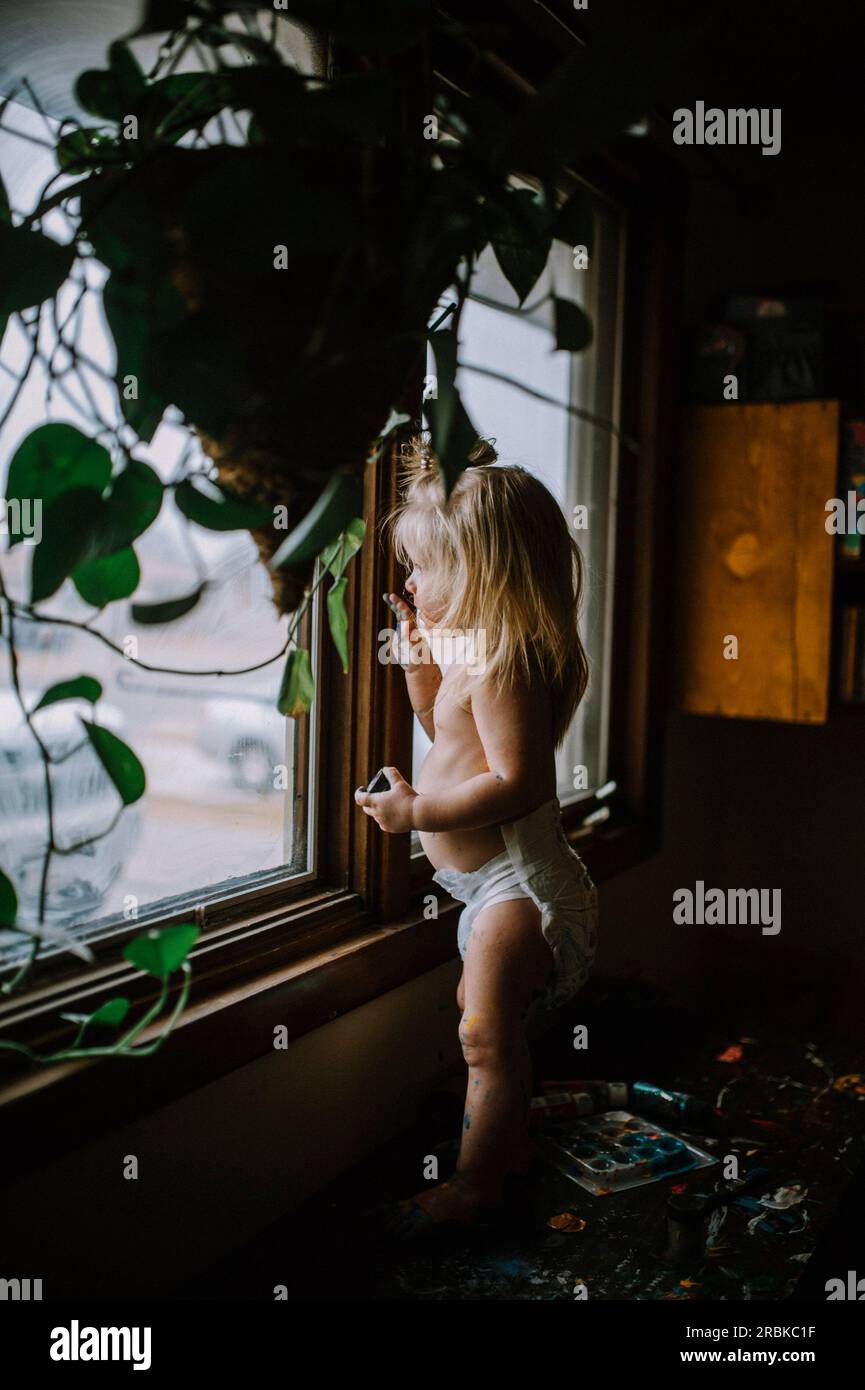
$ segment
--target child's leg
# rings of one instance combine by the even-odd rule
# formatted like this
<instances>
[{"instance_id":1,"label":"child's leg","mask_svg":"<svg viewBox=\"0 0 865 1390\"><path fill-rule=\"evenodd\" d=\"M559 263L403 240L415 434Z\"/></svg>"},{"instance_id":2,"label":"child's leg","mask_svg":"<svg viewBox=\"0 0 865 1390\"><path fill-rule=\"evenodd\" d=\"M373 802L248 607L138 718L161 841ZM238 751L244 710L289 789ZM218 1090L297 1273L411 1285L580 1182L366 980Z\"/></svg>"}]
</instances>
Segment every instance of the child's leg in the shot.
<instances>
[{"instance_id":1,"label":"child's leg","mask_svg":"<svg viewBox=\"0 0 865 1390\"><path fill-rule=\"evenodd\" d=\"M501 1197L507 1172L525 1165L528 1151L528 1120L532 1067L525 1028L530 1006L547 981L554 959L540 929L540 912L528 898L491 905L478 913L467 948L462 985L464 1010L459 1032L469 1072L461 1147L454 1179L415 1196L435 1219L470 1219L474 1210Z\"/></svg>"},{"instance_id":2,"label":"child's leg","mask_svg":"<svg viewBox=\"0 0 865 1390\"><path fill-rule=\"evenodd\" d=\"M525 1028L531 1007L545 986L553 964L552 953L540 930L540 911L529 899L520 899L492 905L479 913L468 945L464 973L464 1010L459 1033L468 1069L468 1085L457 1174L464 1183L490 1199L500 1197L506 1173L525 1165L529 1151L528 1121L532 1082L531 1058Z\"/></svg>"}]
</instances>

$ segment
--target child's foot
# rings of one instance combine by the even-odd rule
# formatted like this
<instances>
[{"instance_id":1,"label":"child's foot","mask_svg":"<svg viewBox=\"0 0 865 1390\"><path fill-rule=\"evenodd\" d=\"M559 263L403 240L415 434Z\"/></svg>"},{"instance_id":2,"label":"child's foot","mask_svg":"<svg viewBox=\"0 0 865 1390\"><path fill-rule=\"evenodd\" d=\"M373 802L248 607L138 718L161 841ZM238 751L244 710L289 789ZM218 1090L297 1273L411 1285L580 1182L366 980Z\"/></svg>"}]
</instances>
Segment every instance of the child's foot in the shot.
<instances>
[{"instance_id":1,"label":"child's foot","mask_svg":"<svg viewBox=\"0 0 865 1390\"><path fill-rule=\"evenodd\" d=\"M457 1174L449 1180L415 1194L410 1200L424 1211L435 1222L452 1222L469 1226L484 1224L490 1215L497 1214L501 1206L501 1192L483 1192L469 1185Z\"/></svg>"},{"instance_id":2,"label":"child's foot","mask_svg":"<svg viewBox=\"0 0 865 1390\"><path fill-rule=\"evenodd\" d=\"M388 1207L385 1217L386 1231L391 1238L400 1241L409 1241L430 1231L484 1229L496 1224L505 1212L501 1201L468 1188L459 1178L455 1177L432 1188L423 1190L412 1197L392 1204Z\"/></svg>"}]
</instances>

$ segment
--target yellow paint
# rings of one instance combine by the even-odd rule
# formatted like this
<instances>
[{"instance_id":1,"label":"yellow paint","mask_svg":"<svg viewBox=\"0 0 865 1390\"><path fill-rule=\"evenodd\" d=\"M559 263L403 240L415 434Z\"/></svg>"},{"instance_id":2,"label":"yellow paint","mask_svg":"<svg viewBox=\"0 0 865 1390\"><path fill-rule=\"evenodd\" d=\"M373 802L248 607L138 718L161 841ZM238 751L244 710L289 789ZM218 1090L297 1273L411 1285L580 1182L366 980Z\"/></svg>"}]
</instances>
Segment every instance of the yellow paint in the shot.
<instances>
[{"instance_id":1,"label":"yellow paint","mask_svg":"<svg viewBox=\"0 0 865 1390\"><path fill-rule=\"evenodd\" d=\"M586 1221L572 1212L565 1212L551 1217L547 1223L551 1228L566 1232L573 1233L580 1232L586 1228Z\"/></svg>"}]
</instances>

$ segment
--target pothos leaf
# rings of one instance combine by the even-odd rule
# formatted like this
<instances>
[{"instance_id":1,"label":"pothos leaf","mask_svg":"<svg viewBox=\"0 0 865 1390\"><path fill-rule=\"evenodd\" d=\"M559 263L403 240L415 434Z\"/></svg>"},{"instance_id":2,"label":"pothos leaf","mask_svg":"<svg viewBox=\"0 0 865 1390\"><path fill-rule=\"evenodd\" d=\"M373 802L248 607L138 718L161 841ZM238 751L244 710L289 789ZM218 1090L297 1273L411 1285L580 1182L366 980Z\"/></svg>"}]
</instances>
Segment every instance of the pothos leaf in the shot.
<instances>
[{"instance_id":1,"label":"pothos leaf","mask_svg":"<svg viewBox=\"0 0 865 1390\"><path fill-rule=\"evenodd\" d=\"M146 784L145 772L139 760L131 748L110 731L94 723L81 719L89 739L106 772L116 788L124 804L129 806L143 795Z\"/></svg>"},{"instance_id":2,"label":"pothos leaf","mask_svg":"<svg viewBox=\"0 0 865 1390\"><path fill-rule=\"evenodd\" d=\"M17 916L18 906L17 893L11 881L6 874L0 871L0 925L9 926L14 924Z\"/></svg>"},{"instance_id":3,"label":"pothos leaf","mask_svg":"<svg viewBox=\"0 0 865 1390\"><path fill-rule=\"evenodd\" d=\"M296 648L288 653L277 702L277 709L284 715L295 718L308 713L311 707L315 692L315 688L309 654L305 649Z\"/></svg>"},{"instance_id":4,"label":"pothos leaf","mask_svg":"<svg viewBox=\"0 0 865 1390\"><path fill-rule=\"evenodd\" d=\"M322 565L330 571L336 580L340 579L349 561L362 546L366 532L366 525L363 519L355 517L351 520L339 538L321 552L320 558Z\"/></svg>"},{"instance_id":5,"label":"pothos leaf","mask_svg":"<svg viewBox=\"0 0 865 1390\"><path fill-rule=\"evenodd\" d=\"M330 631L341 660L344 673L349 671L348 644L348 616L345 609L344 596L348 581L344 575L334 583L327 594L326 604Z\"/></svg>"},{"instance_id":6,"label":"pothos leaf","mask_svg":"<svg viewBox=\"0 0 865 1390\"><path fill-rule=\"evenodd\" d=\"M155 928L129 942L123 949L124 957L139 968L160 979L165 979L185 961L190 949L200 934L200 928L189 922L159 929Z\"/></svg>"},{"instance_id":7,"label":"pothos leaf","mask_svg":"<svg viewBox=\"0 0 865 1390\"><path fill-rule=\"evenodd\" d=\"M155 625L175 621L190 611L199 601L207 586L202 584L192 593L177 599L154 603L140 603L131 605L131 614L133 621L142 625Z\"/></svg>"},{"instance_id":8,"label":"pothos leaf","mask_svg":"<svg viewBox=\"0 0 865 1390\"><path fill-rule=\"evenodd\" d=\"M591 320L582 308L572 301L554 297L554 308L556 349L574 352L584 351L591 343L593 338L593 329Z\"/></svg>"},{"instance_id":9,"label":"pothos leaf","mask_svg":"<svg viewBox=\"0 0 865 1390\"><path fill-rule=\"evenodd\" d=\"M79 698L94 703L101 697L102 687L99 681L89 676L82 676L77 678L57 683L47 690L34 708L33 712L60 701Z\"/></svg>"}]
</instances>

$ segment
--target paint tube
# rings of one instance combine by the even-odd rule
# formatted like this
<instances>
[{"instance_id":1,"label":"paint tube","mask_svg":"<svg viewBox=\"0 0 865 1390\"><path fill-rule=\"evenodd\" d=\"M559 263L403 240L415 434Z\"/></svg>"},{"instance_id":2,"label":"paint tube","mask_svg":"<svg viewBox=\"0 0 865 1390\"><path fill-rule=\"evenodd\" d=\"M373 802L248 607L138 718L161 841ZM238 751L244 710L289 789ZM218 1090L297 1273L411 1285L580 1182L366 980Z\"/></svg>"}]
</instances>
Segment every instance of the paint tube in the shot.
<instances>
[{"instance_id":1,"label":"paint tube","mask_svg":"<svg viewBox=\"0 0 865 1390\"><path fill-rule=\"evenodd\" d=\"M706 1102L698 1100L689 1095L659 1087L646 1082L635 1081L630 1088L631 1105L635 1111L666 1120L687 1120L700 1121L706 1119L711 1113L711 1106Z\"/></svg>"},{"instance_id":2,"label":"paint tube","mask_svg":"<svg viewBox=\"0 0 865 1390\"><path fill-rule=\"evenodd\" d=\"M628 1103L628 1087L625 1082L597 1080L574 1080L543 1082L543 1092L588 1093L593 1099L596 1111L625 1108Z\"/></svg>"},{"instance_id":3,"label":"paint tube","mask_svg":"<svg viewBox=\"0 0 865 1390\"><path fill-rule=\"evenodd\" d=\"M531 1098L529 1121L530 1125L541 1125L562 1122L594 1113L595 1107L592 1096L585 1092L560 1092Z\"/></svg>"}]
</instances>

